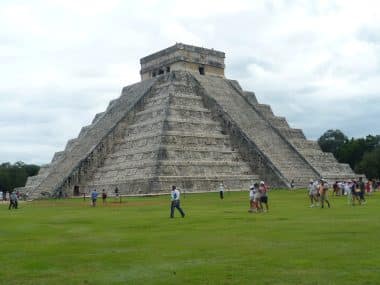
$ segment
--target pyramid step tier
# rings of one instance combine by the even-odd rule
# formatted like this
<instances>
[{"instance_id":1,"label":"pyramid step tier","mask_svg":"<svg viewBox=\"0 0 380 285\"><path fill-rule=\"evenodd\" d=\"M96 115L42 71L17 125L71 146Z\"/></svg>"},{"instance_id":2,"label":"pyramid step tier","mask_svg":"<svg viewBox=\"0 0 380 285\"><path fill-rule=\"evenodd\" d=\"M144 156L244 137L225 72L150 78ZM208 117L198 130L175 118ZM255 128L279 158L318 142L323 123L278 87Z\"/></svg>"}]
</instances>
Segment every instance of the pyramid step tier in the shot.
<instances>
[{"instance_id":1,"label":"pyramid step tier","mask_svg":"<svg viewBox=\"0 0 380 285\"><path fill-rule=\"evenodd\" d=\"M217 191L220 183L222 182L226 185L226 190L248 190L252 182L257 182L261 179L256 175L218 175L216 176L149 176L126 179L116 182L112 180L106 181L93 182L87 185L85 191L88 192L94 188L98 189L99 191L104 190L110 194L114 194L115 187L118 187L120 194L147 194L163 192L169 192L172 185L176 185L180 190L182 194L192 192ZM182 196L182 200L186 197Z\"/></svg>"}]
</instances>

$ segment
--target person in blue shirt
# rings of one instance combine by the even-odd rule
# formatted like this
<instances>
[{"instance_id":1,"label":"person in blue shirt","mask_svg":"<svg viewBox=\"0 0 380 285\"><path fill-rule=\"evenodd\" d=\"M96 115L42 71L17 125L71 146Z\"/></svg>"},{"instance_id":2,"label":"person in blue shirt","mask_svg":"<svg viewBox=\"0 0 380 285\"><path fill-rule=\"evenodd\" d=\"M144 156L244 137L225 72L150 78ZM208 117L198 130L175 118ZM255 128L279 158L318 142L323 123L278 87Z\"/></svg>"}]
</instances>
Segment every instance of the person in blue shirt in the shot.
<instances>
[{"instance_id":1,"label":"person in blue shirt","mask_svg":"<svg viewBox=\"0 0 380 285\"><path fill-rule=\"evenodd\" d=\"M91 193L92 205L94 208L96 205L96 203L98 194L95 188Z\"/></svg>"}]
</instances>

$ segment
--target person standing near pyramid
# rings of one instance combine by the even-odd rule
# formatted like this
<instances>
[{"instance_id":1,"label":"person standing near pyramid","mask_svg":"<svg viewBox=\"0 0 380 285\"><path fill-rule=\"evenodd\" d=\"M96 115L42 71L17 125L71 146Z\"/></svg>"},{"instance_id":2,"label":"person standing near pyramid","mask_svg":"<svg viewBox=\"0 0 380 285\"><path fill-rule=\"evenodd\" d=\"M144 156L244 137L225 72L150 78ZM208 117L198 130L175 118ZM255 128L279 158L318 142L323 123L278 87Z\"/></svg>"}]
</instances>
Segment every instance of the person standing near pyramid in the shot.
<instances>
[{"instance_id":1,"label":"person standing near pyramid","mask_svg":"<svg viewBox=\"0 0 380 285\"><path fill-rule=\"evenodd\" d=\"M175 188L177 187L173 185L172 187L171 196L171 207L170 218L174 218L174 210L176 207L181 214L183 219L185 217L185 213L184 212L180 206L180 193L178 189Z\"/></svg>"},{"instance_id":2,"label":"person standing near pyramid","mask_svg":"<svg viewBox=\"0 0 380 285\"><path fill-rule=\"evenodd\" d=\"M96 205L96 203L98 194L96 190L97 189L93 189L91 193L92 205L94 208Z\"/></svg>"},{"instance_id":3,"label":"person standing near pyramid","mask_svg":"<svg viewBox=\"0 0 380 285\"><path fill-rule=\"evenodd\" d=\"M222 181L219 186L219 193L220 199L224 199L224 193L225 187Z\"/></svg>"}]
</instances>

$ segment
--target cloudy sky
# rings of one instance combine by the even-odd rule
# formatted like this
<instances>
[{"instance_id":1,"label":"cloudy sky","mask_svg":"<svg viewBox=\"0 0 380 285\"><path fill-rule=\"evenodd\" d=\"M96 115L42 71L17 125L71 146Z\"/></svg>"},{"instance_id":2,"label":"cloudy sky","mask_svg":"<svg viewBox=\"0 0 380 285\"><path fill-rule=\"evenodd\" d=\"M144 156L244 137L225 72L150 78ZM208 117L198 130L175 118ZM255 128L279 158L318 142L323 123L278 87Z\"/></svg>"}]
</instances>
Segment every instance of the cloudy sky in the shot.
<instances>
[{"instance_id":1,"label":"cloudy sky","mask_svg":"<svg viewBox=\"0 0 380 285\"><path fill-rule=\"evenodd\" d=\"M380 1L347 1L235 0L198 0L186 1L142 0L138 1L98 0L0 0L0 162L21 160L28 163L46 163L50 161L55 151L63 150L67 140L77 136L82 126L89 124L97 112L105 111L109 101L119 96L122 87L139 81L140 58L179 42L211 48L226 52L226 74L228 78L238 80L244 89L255 92L260 102L271 105L276 115L285 116L292 127L301 128L309 139L316 139L327 129L340 129L349 137L362 137L368 134L380 134L380 9Z\"/></svg>"}]
</instances>

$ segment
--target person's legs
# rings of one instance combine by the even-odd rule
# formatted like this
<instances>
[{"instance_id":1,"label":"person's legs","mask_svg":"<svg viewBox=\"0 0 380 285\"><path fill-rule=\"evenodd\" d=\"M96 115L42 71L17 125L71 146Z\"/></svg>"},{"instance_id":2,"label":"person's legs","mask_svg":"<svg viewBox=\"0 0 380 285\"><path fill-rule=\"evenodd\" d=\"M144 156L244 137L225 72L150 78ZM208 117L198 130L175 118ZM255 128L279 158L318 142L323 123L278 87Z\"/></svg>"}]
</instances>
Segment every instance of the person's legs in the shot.
<instances>
[{"instance_id":1,"label":"person's legs","mask_svg":"<svg viewBox=\"0 0 380 285\"><path fill-rule=\"evenodd\" d=\"M175 205L175 201L172 201L171 204L170 218L174 218L174 213Z\"/></svg>"},{"instance_id":2,"label":"person's legs","mask_svg":"<svg viewBox=\"0 0 380 285\"><path fill-rule=\"evenodd\" d=\"M179 211L180 212L182 217L186 216L185 215L184 211L182 210L180 206L180 203L179 200L177 204L176 202L176 207Z\"/></svg>"},{"instance_id":3,"label":"person's legs","mask_svg":"<svg viewBox=\"0 0 380 285\"><path fill-rule=\"evenodd\" d=\"M224 195L223 191L221 191L219 192L220 196L220 199L223 199L224 197L223 193Z\"/></svg>"},{"instance_id":4,"label":"person's legs","mask_svg":"<svg viewBox=\"0 0 380 285\"><path fill-rule=\"evenodd\" d=\"M314 197L311 193L309 196L310 200L310 204L311 202L310 207L314 207Z\"/></svg>"}]
</instances>

